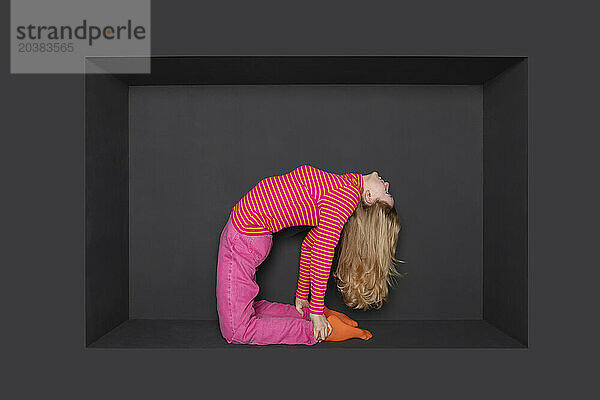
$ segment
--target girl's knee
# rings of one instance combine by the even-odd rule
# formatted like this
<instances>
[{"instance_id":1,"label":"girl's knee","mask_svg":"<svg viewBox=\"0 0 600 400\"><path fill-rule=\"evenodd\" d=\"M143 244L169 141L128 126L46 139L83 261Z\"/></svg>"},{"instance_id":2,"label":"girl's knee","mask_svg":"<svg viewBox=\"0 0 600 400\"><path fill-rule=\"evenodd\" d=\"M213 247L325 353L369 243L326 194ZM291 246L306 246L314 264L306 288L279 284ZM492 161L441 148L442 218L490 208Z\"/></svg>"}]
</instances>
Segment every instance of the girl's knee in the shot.
<instances>
[{"instance_id":1,"label":"girl's knee","mask_svg":"<svg viewBox=\"0 0 600 400\"><path fill-rule=\"evenodd\" d=\"M231 327L219 320L219 326L222 337L228 342L226 343L232 343L233 339L234 333Z\"/></svg>"}]
</instances>

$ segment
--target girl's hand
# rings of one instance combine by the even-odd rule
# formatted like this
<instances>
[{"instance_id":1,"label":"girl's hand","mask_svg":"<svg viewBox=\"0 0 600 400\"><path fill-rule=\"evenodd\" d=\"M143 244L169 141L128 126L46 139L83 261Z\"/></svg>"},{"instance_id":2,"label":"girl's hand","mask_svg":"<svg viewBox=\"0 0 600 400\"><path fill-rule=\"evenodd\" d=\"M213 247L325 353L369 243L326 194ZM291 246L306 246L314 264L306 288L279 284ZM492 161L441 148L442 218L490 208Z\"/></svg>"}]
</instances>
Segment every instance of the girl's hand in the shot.
<instances>
[{"instance_id":1,"label":"girl's hand","mask_svg":"<svg viewBox=\"0 0 600 400\"><path fill-rule=\"evenodd\" d=\"M295 302L295 306L300 315L302 316L304 315L302 309L302 308L306 307L307 309L309 306L309 302L306 300L302 300L296 297Z\"/></svg>"},{"instance_id":2,"label":"girl's hand","mask_svg":"<svg viewBox=\"0 0 600 400\"><path fill-rule=\"evenodd\" d=\"M314 327L314 337L318 342L322 341L332 333L332 327L323 314L316 314L310 313L310 318L313 323Z\"/></svg>"}]
</instances>

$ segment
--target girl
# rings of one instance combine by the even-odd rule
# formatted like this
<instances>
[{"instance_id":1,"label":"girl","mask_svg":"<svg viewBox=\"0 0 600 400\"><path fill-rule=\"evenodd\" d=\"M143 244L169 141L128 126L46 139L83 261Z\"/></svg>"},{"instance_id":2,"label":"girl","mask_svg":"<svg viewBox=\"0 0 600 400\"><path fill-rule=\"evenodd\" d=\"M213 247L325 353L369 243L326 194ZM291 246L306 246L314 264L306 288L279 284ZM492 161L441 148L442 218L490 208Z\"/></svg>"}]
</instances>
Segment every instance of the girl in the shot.
<instances>
[{"instance_id":1,"label":"girl","mask_svg":"<svg viewBox=\"0 0 600 400\"><path fill-rule=\"evenodd\" d=\"M340 241L340 255L336 273L337 285L347 306L360 309L379 308L388 298L388 287L394 275L400 275L395 269L392 260L399 261L394 256L400 225L388 184L375 171L367 175L352 173L340 175L326 172L309 165L303 165L284 175L265 178L250 190L233 208L220 237L216 286L217 308L221 333L228 343L265 344L301 344L312 345L323 340L339 340L351 337L369 338L371 334L356 327L354 321L348 319L354 326L341 324L345 316L339 312L335 317L324 305L325 292L335 249ZM271 302L254 300L260 290L256 282L256 269L266 258L272 246L272 234L284 228L299 225L313 226L301 245L299 278L296 293L295 306Z\"/></svg>"}]
</instances>

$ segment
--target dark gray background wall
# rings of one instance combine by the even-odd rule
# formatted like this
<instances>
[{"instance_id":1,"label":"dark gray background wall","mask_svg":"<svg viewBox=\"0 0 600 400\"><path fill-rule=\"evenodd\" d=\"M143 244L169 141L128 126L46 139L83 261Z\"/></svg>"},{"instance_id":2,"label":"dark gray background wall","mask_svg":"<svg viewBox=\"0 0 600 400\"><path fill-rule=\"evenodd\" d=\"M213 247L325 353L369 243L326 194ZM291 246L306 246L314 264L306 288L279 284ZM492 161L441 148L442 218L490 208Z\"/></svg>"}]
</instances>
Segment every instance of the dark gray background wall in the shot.
<instances>
[{"instance_id":1,"label":"dark gray background wall","mask_svg":"<svg viewBox=\"0 0 600 400\"><path fill-rule=\"evenodd\" d=\"M218 239L232 206L263 177L286 173L306 162L335 173L355 172L366 174L375 169L391 183L390 189L403 225L396 257L408 262L398 267L410 277L401 281L384 308L376 311L350 313L362 319L482 319L482 178L483 88L479 86L438 86L414 85L366 86L325 85L229 86L196 86L130 87L130 94L130 258L130 318L217 319L214 289ZM259 269L260 298L287 303L293 303L298 273L299 249L303 234L289 238L275 235L273 251ZM333 284L327 292L327 305L343 310Z\"/></svg>"},{"instance_id":2,"label":"dark gray background wall","mask_svg":"<svg viewBox=\"0 0 600 400\"><path fill-rule=\"evenodd\" d=\"M570 396L574 389L594 391L590 361L598 342L593 317L597 313L592 294L597 291L598 269L594 267L597 229L598 203L596 181L598 138L597 95L593 88L598 86L597 13L584 0L563 4L511 1L487 3L471 1L380 2L372 8L362 1L303 2L292 7L277 1L197 3L180 0L152 1L152 46L154 54L332 54L528 55L530 72L530 253L530 348L525 350L452 350L289 352L261 350L260 356L238 349L227 351L97 351L85 349L84 323L83 156L83 77L68 75L10 75L8 56L0 66L3 119L0 173L3 183L1 232L3 236L1 293L3 361L10 368L3 390L33 399L59 392L66 397L104 398L116 395L132 398L163 398L174 392L203 393L215 385L233 395L246 394L269 376L269 388L302 391L306 382L298 377L320 369L327 378L311 380L311 389L364 396L377 390L423 397L443 396L459 392L463 398L526 396ZM375 382L332 386L331 382L347 382L349 365L374 369ZM9 2L3 2L1 14L9 27ZM1 42L3 55L8 55L9 40L6 34Z\"/></svg>"},{"instance_id":3,"label":"dark gray background wall","mask_svg":"<svg viewBox=\"0 0 600 400\"><path fill-rule=\"evenodd\" d=\"M483 315L485 319L523 342L527 342L528 328L527 286L528 282L527 269L522 266L527 265L527 159L528 153L527 130L527 111L528 97L527 88L528 62L524 61L510 68L500 75L484 84L484 103L483 206L484 210L483 255L484 267L483 276L484 298ZM513 205L508 210L506 205Z\"/></svg>"},{"instance_id":4,"label":"dark gray background wall","mask_svg":"<svg viewBox=\"0 0 600 400\"><path fill-rule=\"evenodd\" d=\"M86 76L86 110L92 110L86 114L85 167L85 211L86 215L85 228L85 257L86 337L89 342L99 337L128 318L128 301L129 295L128 278L129 240L128 207L129 200L128 191L129 183L128 156L128 87L113 76L100 74Z\"/></svg>"}]
</instances>

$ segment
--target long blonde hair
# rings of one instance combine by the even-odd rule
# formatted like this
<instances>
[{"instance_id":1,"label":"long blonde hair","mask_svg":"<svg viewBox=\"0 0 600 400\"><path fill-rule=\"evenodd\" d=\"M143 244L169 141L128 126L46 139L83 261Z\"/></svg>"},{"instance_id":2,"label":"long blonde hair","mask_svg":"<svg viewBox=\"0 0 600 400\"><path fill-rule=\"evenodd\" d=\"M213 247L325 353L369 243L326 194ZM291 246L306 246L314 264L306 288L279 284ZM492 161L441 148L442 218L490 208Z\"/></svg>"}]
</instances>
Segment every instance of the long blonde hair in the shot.
<instances>
[{"instance_id":1,"label":"long blonde hair","mask_svg":"<svg viewBox=\"0 0 600 400\"><path fill-rule=\"evenodd\" d=\"M397 271L393 261L404 262L395 258L395 250L401 225L396 210L388 204L378 200L370 206L366 204L361 200L353 213L346 222L341 234L339 243L340 253L337 268L333 275L336 279L337 287L341 293L345 304L349 307L359 309L381 308L384 301L388 301L389 291L387 286L393 286L395 277L405 277L405 275Z\"/></svg>"}]
</instances>

